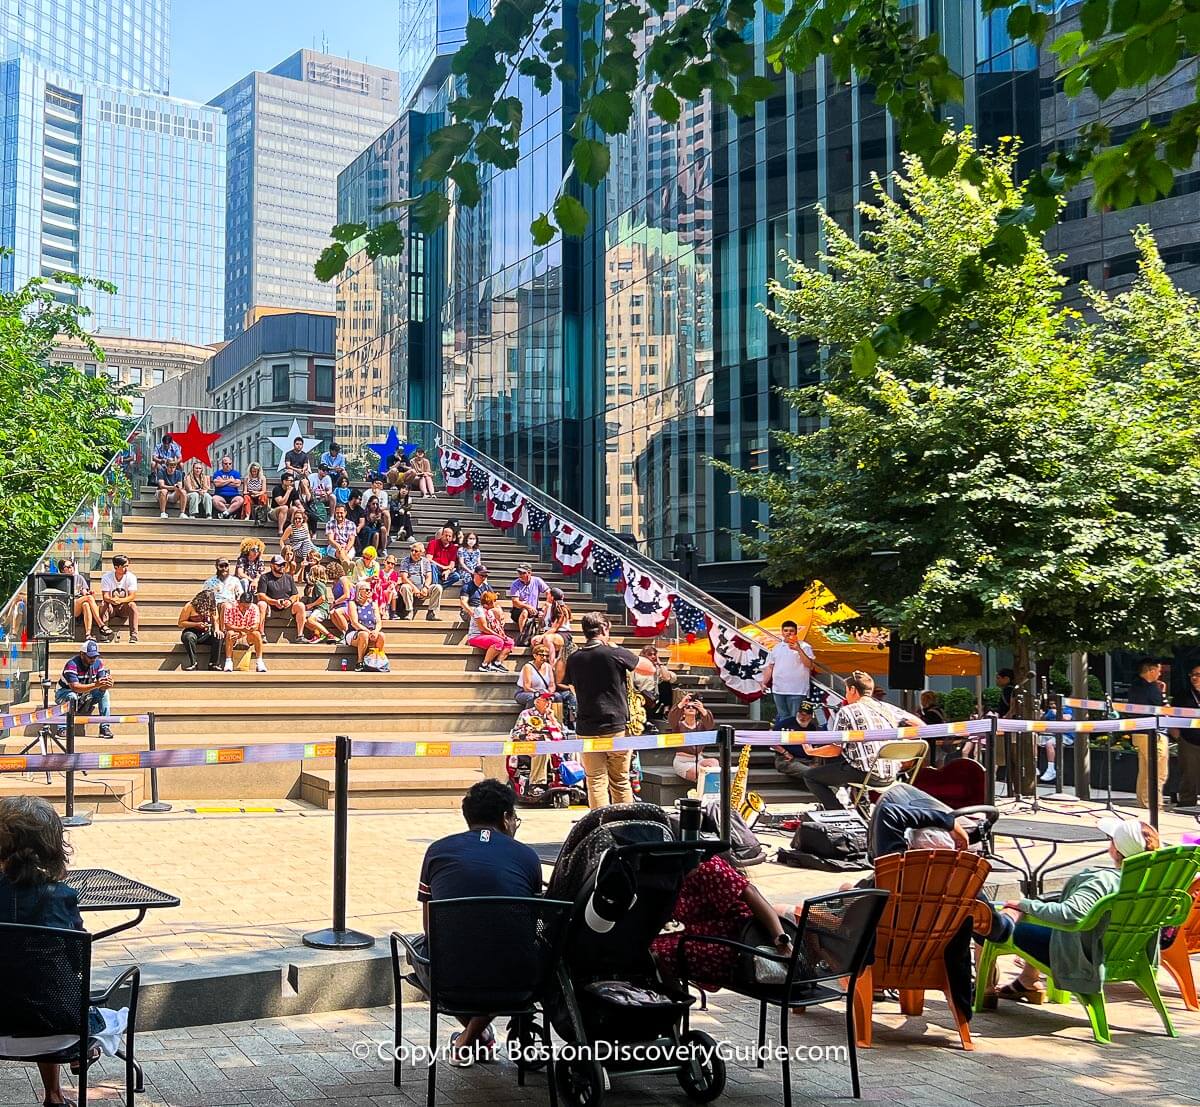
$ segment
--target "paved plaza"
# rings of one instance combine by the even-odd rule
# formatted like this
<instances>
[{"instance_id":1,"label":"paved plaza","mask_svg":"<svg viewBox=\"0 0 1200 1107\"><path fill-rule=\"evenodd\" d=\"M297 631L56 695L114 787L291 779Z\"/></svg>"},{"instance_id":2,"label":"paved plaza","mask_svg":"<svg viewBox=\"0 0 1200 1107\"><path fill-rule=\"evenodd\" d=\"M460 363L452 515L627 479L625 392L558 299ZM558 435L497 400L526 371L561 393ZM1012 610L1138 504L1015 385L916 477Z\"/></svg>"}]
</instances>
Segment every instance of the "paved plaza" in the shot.
<instances>
[{"instance_id":1,"label":"paved plaza","mask_svg":"<svg viewBox=\"0 0 1200 1107\"><path fill-rule=\"evenodd\" d=\"M150 914L141 927L97 946L102 976L115 965L139 961L148 980L252 954L265 960L296 948L303 933L329 924L331 816L287 804L279 815L192 815L183 804L169 816L110 816L71 832L76 867L111 867L179 894L182 907ZM961 1050L941 996L930 994L924 1016L904 1017L894 1002L877 1003L875 1047L862 1053L864 1099L944 1107L1125 1103L1150 1091L1156 1105L1200 1103L1200 1016L1185 1011L1172 981L1163 973L1163 990L1181 1037L1167 1039L1149 1005L1125 984L1109 988L1113 1046L1095 1045L1081 1006L1005 1007L973 1019L974 1053ZM423 1070L408 1069L402 1090L391 1086L390 1064L374 1051L391 1040L393 1012L389 1006L142 1033L138 1045L147 1076L146 1107L282 1107L328 1103L348 1107L377 1107L424 1102ZM415 890L420 861L427 842L462 826L456 812L355 812L350 819L350 925L382 937L391 929L419 930ZM807 1052L793 1072L797 1104L821 1104L850 1098L845 1061L816 1055L845 1043L842 1011L832 1008L790 1018L792 1045ZM545 1077L532 1074L525 1089L517 1088L515 1066L504 1061L463 1071L439 1066L439 1101L461 1104L546 1102ZM694 1023L743 1053L755 1043L756 1009L742 999L718 992ZM834 888L842 877L766 864L750 870L755 882L778 904ZM758 1071L745 1057L731 1061L724 1102L780 1102L783 1095L777 1066ZM686 1103L672 1077L614 1078L610 1103ZM522 811L521 839L542 846L561 840L579 811ZM3 1065L0 1069L0 1105L12 1107L39 1102L33 1066ZM105 1058L90 1098L113 1103L122 1091L118 1064ZM427 1007L406 1007L406 1040L422 1044L427 1040ZM1168 840L1195 825L1193 820L1166 814L1162 826ZM992 889L1009 895L1010 882Z\"/></svg>"}]
</instances>

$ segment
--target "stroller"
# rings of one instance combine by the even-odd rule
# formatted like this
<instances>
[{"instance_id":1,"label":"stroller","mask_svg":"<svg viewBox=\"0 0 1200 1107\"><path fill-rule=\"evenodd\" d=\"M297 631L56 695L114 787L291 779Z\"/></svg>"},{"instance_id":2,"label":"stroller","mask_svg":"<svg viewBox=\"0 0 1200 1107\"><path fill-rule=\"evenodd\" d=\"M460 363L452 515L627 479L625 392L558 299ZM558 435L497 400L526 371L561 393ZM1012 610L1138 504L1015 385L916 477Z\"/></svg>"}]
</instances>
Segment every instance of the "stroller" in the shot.
<instances>
[{"instance_id":1,"label":"stroller","mask_svg":"<svg viewBox=\"0 0 1200 1107\"><path fill-rule=\"evenodd\" d=\"M673 1074L690 1099L703 1104L719 1098L726 1083L726 1068L710 1035L688 1028L688 1012L694 998L661 979L650 953L650 944L671 917L684 876L706 858L727 848L727 843L710 840L679 842L664 810L652 804L634 803L592 810L574 826L563 845L549 883L548 896L575 902L564 945L562 987L546 1005L551 1023L568 1046L589 1047L580 1057L564 1056L556 1061L554 1079L568 1107L599 1107L612 1074Z\"/></svg>"}]
</instances>

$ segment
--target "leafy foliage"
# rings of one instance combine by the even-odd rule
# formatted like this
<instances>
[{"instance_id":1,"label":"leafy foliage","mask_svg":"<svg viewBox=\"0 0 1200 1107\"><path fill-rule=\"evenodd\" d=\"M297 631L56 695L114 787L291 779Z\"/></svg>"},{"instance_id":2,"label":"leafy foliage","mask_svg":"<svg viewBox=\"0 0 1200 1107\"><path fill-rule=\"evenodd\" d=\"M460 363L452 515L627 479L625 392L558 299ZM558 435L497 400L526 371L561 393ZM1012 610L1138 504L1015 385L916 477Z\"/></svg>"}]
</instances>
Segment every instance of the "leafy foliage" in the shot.
<instances>
[{"instance_id":1,"label":"leafy foliage","mask_svg":"<svg viewBox=\"0 0 1200 1107\"><path fill-rule=\"evenodd\" d=\"M1059 304L1062 277L1032 237L1011 267L984 269L972 290L942 303L939 324L881 357L870 376L859 375L848 346L870 321L900 302L921 305L942 274L958 272L994 234L1012 200L978 190L956 174L934 177L911 155L894 200L877 181L875 203L861 206L867 228L860 246L826 217L826 272L793 261L790 286L773 285L775 323L790 335L819 342L829 370L824 383L787 394L801 416L822 422L811 434L777 433L788 472L734 473L740 491L768 503L772 522L748 547L767 560L766 576L776 582L819 578L870 619L932 644L969 639L1013 648L1020 679L1031 646L1053 654L1200 638L1200 600L1193 585L1200 567L1200 441L1185 398L1200 382L1197 305L1167 279L1147 231L1138 231L1142 271L1132 290L1114 298L1089 294L1100 321L1091 325ZM989 177L1010 182L1013 151L978 152L960 145L957 165L975 158ZM881 571L878 551L897 551L890 571Z\"/></svg>"},{"instance_id":2,"label":"leafy foliage","mask_svg":"<svg viewBox=\"0 0 1200 1107\"><path fill-rule=\"evenodd\" d=\"M976 706L974 693L969 689L960 687L949 690L939 696L939 704L948 722L962 721L969 719Z\"/></svg>"},{"instance_id":3,"label":"leafy foliage","mask_svg":"<svg viewBox=\"0 0 1200 1107\"><path fill-rule=\"evenodd\" d=\"M653 85L650 108L668 124L679 120L682 103L710 95L715 104L747 116L777 88L769 76L755 71L752 25L761 10L775 19L765 58L774 71L802 72L823 56L838 81L857 75L893 117L903 150L919 158L931 177L956 173L1004 206L991 235L956 272L942 275L936 293L915 302L893 303L854 340L856 370L869 374L880 357L916 341L982 279L982 270L1018 265L1030 240L1053 224L1063 196L1089 173L1094 179L1094 203L1103 210L1147 202L1172 190L1174 169L1190 168L1200 133L1200 100L1182 105L1161 125L1148 121L1129 139L1110 149L1110 129L1100 122L1081 129L1074 148L1057 151L1014 193L976 158L958 159L948 139L946 105L962 101L963 80L951 70L936 33L921 37L898 0L776 0L697 0L686 8L664 0L583 0L574 9L557 0L498 0L488 21L472 16L452 67L461 89L449 108L452 121L435 134L419 177L438 187L452 181L458 202L471 207L481 199L478 166L515 166L523 106L510 87L514 72L530 77L543 94L557 81L578 85L578 110L570 121L571 163L549 212L536 213L530 228L536 244L547 244L558 233L582 235L588 214L569 189L601 182L608 171L607 137L628 133L638 81ZM1049 0L981 0L984 13L1006 13L1011 36L1049 45L1059 64L1058 80L1067 96L1094 95L1101 103L1124 90L1146 88L1200 50L1200 0L1084 0L1075 29L1055 35ZM447 219L451 203L439 187L409 201L420 228L429 232ZM351 253L337 229L315 269L320 280L330 280L343 270ZM400 252L403 231L395 224L366 245L370 257Z\"/></svg>"},{"instance_id":4,"label":"leafy foliage","mask_svg":"<svg viewBox=\"0 0 1200 1107\"><path fill-rule=\"evenodd\" d=\"M121 417L130 411L121 389L106 376L89 377L75 369L50 363L52 348L65 337L86 342L100 361L104 356L81 328L86 309L59 303L38 278L13 293L0 293L0 515L6 523L0 531L0 589L6 599L80 501L106 492L101 469L125 444L125 429ZM64 277L72 283L112 290L111 284Z\"/></svg>"}]
</instances>

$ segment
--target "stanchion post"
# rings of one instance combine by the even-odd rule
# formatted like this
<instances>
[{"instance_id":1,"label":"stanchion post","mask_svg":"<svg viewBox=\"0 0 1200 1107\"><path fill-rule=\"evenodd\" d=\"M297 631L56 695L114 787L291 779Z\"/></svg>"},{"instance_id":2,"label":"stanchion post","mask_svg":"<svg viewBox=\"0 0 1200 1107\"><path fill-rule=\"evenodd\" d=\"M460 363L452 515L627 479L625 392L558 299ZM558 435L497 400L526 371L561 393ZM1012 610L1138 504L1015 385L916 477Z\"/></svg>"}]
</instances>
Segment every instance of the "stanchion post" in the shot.
<instances>
[{"instance_id":1,"label":"stanchion post","mask_svg":"<svg viewBox=\"0 0 1200 1107\"><path fill-rule=\"evenodd\" d=\"M732 789L732 754L734 738L734 727L728 724L722 724L718 729L721 770L720 817L720 833L724 841L730 841L731 825Z\"/></svg>"},{"instance_id":2,"label":"stanchion post","mask_svg":"<svg viewBox=\"0 0 1200 1107\"><path fill-rule=\"evenodd\" d=\"M987 739L987 745L985 754L986 764L986 802L994 807L996 799L996 776L997 770L996 759L997 745L999 734L997 713L993 711L988 714L990 729Z\"/></svg>"},{"instance_id":3,"label":"stanchion post","mask_svg":"<svg viewBox=\"0 0 1200 1107\"><path fill-rule=\"evenodd\" d=\"M1113 748L1116 732L1109 732L1106 744L1106 810L1112 811L1114 807L1112 796L1113 778ZM1105 698L1105 709L1104 716L1105 720L1112 720L1118 717L1112 705L1111 695L1106 693Z\"/></svg>"},{"instance_id":4,"label":"stanchion post","mask_svg":"<svg viewBox=\"0 0 1200 1107\"><path fill-rule=\"evenodd\" d=\"M1065 771L1063 757L1065 734L1060 731L1054 735L1056 784L1056 791L1061 792L1065 786ZM1063 711L1064 709L1062 693L1055 693L1052 698L1055 720L1059 722L1064 721Z\"/></svg>"},{"instance_id":5,"label":"stanchion post","mask_svg":"<svg viewBox=\"0 0 1200 1107\"><path fill-rule=\"evenodd\" d=\"M1147 736L1148 764L1147 768L1148 784L1148 820L1153 827L1158 828L1163 784L1159 777L1159 749L1167 748L1168 738L1166 731L1157 725Z\"/></svg>"},{"instance_id":6,"label":"stanchion post","mask_svg":"<svg viewBox=\"0 0 1200 1107\"><path fill-rule=\"evenodd\" d=\"M151 802L141 804L138 808L139 812L154 813L160 813L169 812L172 808L170 804L160 801L157 767L152 764L150 770ZM148 715L148 749L152 755L156 750L156 716L153 712Z\"/></svg>"},{"instance_id":7,"label":"stanchion post","mask_svg":"<svg viewBox=\"0 0 1200 1107\"><path fill-rule=\"evenodd\" d=\"M65 814L61 821L64 827L75 827L91 825L91 815L79 815L75 813L75 770L69 766L65 773L65 797L64 806ZM68 710L66 721L66 737L65 741L67 756L73 758L75 751L76 717L73 707Z\"/></svg>"},{"instance_id":8,"label":"stanchion post","mask_svg":"<svg viewBox=\"0 0 1200 1107\"><path fill-rule=\"evenodd\" d=\"M346 891L348 867L348 784L349 764L352 753L351 740L347 735L337 735L335 751L335 784L333 886L333 924L331 928L303 935L304 945L318 949L352 950L370 948L375 940L371 935L346 929Z\"/></svg>"}]
</instances>

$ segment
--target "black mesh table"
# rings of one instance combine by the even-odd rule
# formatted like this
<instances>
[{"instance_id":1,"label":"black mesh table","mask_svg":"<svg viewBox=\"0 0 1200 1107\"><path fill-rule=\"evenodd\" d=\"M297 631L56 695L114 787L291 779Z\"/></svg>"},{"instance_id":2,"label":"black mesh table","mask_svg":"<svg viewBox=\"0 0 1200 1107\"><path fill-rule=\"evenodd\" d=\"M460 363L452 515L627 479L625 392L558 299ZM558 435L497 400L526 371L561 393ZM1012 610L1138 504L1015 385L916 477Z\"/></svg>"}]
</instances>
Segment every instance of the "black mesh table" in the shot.
<instances>
[{"instance_id":1,"label":"black mesh table","mask_svg":"<svg viewBox=\"0 0 1200 1107\"><path fill-rule=\"evenodd\" d=\"M104 938L139 925L148 910L180 906L179 898L136 880L105 869L78 869L69 871L63 881L77 891L79 911L135 911L137 916L132 920L93 934L96 939Z\"/></svg>"},{"instance_id":2,"label":"black mesh table","mask_svg":"<svg viewBox=\"0 0 1200 1107\"><path fill-rule=\"evenodd\" d=\"M1007 817L998 819L990 831L993 837L1002 836L1013 840L1024 867L1003 860L999 862L1022 874L1022 890L1027 897L1039 898L1043 895L1045 878L1051 873L1076 862L1100 856L1107 850L1101 850L1054 865L1050 865L1060 845L1109 842L1107 836L1097 827L1081 823L1063 823ZM1030 858L1023 843L1035 843L1049 846L1049 851L1040 861Z\"/></svg>"}]
</instances>

